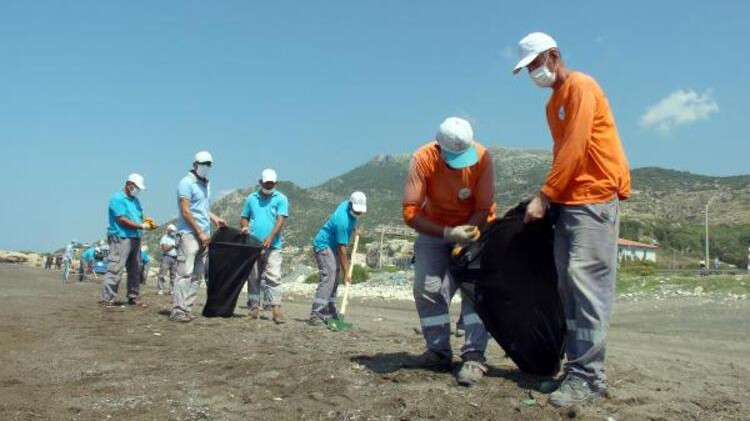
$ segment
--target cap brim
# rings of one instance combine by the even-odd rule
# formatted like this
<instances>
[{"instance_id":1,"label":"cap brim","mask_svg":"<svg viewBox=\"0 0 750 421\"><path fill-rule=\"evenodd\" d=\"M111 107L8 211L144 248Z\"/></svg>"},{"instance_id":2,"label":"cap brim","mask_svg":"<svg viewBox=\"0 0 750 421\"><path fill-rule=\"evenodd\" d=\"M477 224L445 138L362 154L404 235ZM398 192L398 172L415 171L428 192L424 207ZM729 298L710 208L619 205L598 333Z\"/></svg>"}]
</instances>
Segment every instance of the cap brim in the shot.
<instances>
[{"instance_id":1,"label":"cap brim","mask_svg":"<svg viewBox=\"0 0 750 421\"><path fill-rule=\"evenodd\" d=\"M275 179L261 179L261 183L271 182L275 183L278 181Z\"/></svg>"},{"instance_id":2,"label":"cap brim","mask_svg":"<svg viewBox=\"0 0 750 421\"><path fill-rule=\"evenodd\" d=\"M459 153L453 152L448 151L443 149L442 154L445 160L447 165L455 169L460 169L468 167L473 165L478 162L478 156L474 144L465 151Z\"/></svg>"},{"instance_id":3,"label":"cap brim","mask_svg":"<svg viewBox=\"0 0 750 421\"><path fill-rule=\"evenodd\" d=\"M146 186L145 185L134 182L133 183L138 189L142 190L146 190Z\"/></svg>"},{"instance_id":4,"label":"cap brim","mask_svg":"<svg viewBox=\"0 0 750 421\"><path fill-rule=\"evenodd\" d=\"M522 69L529 65L540 53L531 53L529 54L528 54L519 61L513 70L514 75L519 73Z\"/></svg>"},{"instance_id":5,"label":"cap brim","mask_svg":"<svg viewBox=\"0 0 750 421\"><path fill-rule=\"evenodd\" d=\"M361 213L366 213L367 209L367 206L364 204L356 204L352 203L352 209L354 212Z\"/></svg>"}]
</instances>

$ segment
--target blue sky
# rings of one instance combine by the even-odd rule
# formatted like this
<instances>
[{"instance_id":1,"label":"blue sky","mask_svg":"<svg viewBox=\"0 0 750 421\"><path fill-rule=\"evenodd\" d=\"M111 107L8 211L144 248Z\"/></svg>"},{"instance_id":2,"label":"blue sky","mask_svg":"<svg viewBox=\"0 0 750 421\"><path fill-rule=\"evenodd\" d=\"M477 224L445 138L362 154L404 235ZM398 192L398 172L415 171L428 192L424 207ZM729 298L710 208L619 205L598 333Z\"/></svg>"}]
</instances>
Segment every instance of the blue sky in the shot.
<instances>
[{"instance_id":1,"label":"blue sky","mask_svg":"<svg viewBox=\"0 0 750 421\"><path fill-rule=\"evenodd\" d=\"M471 120L478 138L486 144L549 149L552 145L544 117L544 104L549 91L536 88L525 73L512 77L518 39L537 29L556 37L568 65L597 77L610 100L626 150L633 167L653 165L715 175L750 173L750 150L746 129L747 111L740 103L750 97L747 21L750 16L750 1L689 2L549 2L431 1L93 1L15 1L0 3L0 133L5 179L0 219L3 224L0 248L51 250L74 238L90 242L105 233L107 200L130 172L142 172L150 189L141 197L147 212L162 221L176 214L175 187L197 150L208 149L214 154L213 192L251 185L264 167L275 167L281 178L306 186L316 185L381 153L408 153L430 138L443 118L455 114Z\"/></svg>"}]
</instances>

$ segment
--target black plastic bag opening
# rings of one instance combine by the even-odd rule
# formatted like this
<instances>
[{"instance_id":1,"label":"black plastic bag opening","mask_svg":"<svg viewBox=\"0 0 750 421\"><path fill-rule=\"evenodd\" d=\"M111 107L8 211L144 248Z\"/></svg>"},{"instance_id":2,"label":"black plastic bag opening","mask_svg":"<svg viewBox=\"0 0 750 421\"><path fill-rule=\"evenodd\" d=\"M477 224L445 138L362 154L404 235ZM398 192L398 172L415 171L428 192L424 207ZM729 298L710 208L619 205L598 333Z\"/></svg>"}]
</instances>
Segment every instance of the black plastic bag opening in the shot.
<instances>
[{"instance_id":1,"label":"black plastic bag opening","mask_svg":"<svg viewBox=\"0 0 750 421\"><path fill-rule=\"evenodd\" d=\"M559 372L564 351L566 330L564 314L557 287L557 276L553 251L554 232L551 220L547 218L526 224L522 221L527 203L522 203L486 227L478 241L463 248L459 254L453 256L451 263L451 273L460 284L465 296L473 301L476 310L487 330L519 368L523 372L541 375L554 375Z\"/></svg>"},{"instance_id":2,"label":"black plastic bag opening","mask_svg":"<svg viewBox=\"0 0 750 421\"><path fill-rule=\"evenodd\" d=\"M232 317L238 299L253 266L263 250L261 242L235 228L223 227L216 231L209 245L209 263L207 289L207 300L202 312L204 317Z\"/></svg>"}]
</instances>

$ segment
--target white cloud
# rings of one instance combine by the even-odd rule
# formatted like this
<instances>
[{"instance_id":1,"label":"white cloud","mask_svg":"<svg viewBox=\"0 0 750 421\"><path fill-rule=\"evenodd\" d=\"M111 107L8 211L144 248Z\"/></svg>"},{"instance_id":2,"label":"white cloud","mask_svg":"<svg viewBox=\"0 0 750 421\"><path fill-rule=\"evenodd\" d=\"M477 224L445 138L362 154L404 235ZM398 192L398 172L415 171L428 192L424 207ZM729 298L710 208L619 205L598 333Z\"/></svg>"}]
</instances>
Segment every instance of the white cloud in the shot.
<instances>
[{"instance_id":1,"label":"white cloud","mask_svg":"<svg viewBox=\"0 0 750 421\"><path fill-rule=\"evenodd\" d=\"M648 107L645 113L640 117L639 122L640 126L649 129L654 129L663 134L669 134L673 128L703 120L708 120L710 115L719 111L718 103L712 98L712 92L708 90L702 94L700 94L692 90L677 90L657 103Z\"/></svg>"}]
</instances>

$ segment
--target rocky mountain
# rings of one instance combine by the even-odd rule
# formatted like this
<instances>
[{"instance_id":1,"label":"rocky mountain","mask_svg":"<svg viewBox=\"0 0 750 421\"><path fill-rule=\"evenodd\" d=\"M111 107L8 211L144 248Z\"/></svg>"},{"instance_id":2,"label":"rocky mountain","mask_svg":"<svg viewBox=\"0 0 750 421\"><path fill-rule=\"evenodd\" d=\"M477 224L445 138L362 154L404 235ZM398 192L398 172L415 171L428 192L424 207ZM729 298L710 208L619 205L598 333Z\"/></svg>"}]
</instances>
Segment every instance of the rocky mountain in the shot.
<instances>
[{"instance_id":1,"label":"rocky mountain","mask_svg":"<svg viewBox=\"0 0 750 421\"><path fill-rule=\"evenodd\" d=\"M694 226L703 223L706 203L710 200L710 224L750 224L750 175L727 177L713 177L659 168L639 168L632 170L633 186L633 197L623 204L624 231L633 239L662 241L653 232L665 224L675 225L679 229L683 226ZM383 223L401 224L401 195L409 160L408 156L381 155L350 171L313 188L302 188L290 182L280 182L277 188L288 196L290 201L290 217L284 232L287 242L296 246L307 246L313 235L337 204L355 190L361 190L367 193L369 212L362 220L365 230ZM496 199L501 213L536 192L543 181L551 163L551 155L549 151L490 147L494 160L496 179ZM234 191L215 203L212 209L233 226L238 226L243 202L250 189ZM154 244L158 231L146 237L149 243Z\"/></svg>"}]
</instances>

